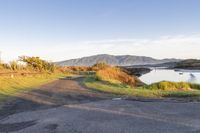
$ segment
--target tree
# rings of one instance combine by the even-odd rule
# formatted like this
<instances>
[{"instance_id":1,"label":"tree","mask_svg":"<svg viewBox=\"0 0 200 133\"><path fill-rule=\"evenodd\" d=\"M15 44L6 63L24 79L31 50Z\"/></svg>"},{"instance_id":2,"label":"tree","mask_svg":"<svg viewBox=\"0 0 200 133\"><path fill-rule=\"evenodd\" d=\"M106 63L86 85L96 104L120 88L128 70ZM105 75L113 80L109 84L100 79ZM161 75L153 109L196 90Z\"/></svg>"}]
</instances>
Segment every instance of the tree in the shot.
<instances>
[{"instance_id":1,"label":"tree","mask_svg":"<svg viewBox=\"0 0 200 133\"><path fill-rule=\"evenodd\" d=\"M30 57L26 56L22 56L18 58L20 59L19 60L26 63L27 65L35 70L42 72L43 71L47 71L54 72L55 68L55 65L52 63L46 62L48 61L43 60L38 57Z\"/></svg>"}]
</instances>

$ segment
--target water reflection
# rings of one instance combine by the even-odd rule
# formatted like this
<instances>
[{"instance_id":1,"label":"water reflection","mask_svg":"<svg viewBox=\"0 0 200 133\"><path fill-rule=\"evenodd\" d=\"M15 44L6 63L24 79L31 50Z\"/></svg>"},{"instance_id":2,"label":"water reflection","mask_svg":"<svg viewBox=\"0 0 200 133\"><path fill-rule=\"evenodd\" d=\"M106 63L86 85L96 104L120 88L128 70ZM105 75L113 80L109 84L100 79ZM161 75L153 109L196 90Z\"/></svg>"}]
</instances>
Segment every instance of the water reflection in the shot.
<instances>
[{"instance_id":1,"label":"water reflection","mask_svg":"<svg viewBox=\"0 0 200 133\"><path fill-rule=\"evenodd\" d=\"M145 74L140 77L140 81L141 80L147 84L149 84L165 80L168 81L181 82L179 81L187 82L196 83L200 83L200 70L176 70L160 69L154 69L149 73Z\"/></svg>"}]
</instances>

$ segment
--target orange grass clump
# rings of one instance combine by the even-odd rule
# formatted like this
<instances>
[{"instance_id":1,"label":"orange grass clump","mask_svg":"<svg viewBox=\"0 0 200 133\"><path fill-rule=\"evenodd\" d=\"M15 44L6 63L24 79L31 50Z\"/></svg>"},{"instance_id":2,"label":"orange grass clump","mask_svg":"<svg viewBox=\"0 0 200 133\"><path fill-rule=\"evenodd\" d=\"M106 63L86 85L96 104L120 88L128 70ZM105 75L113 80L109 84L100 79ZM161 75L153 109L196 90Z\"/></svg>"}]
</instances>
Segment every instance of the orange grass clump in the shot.
<instances>
[{"instance_id":1,"label":"orange grass clump","mask_svg":"<svg viewBox=\"0 0 200 133\"><path fill-rule=\"evenodd\" d=\"M106 67L106 68L98 70L96 73L97 77L101 79L102 80L110 81L113 82L111 81L117 82L115 81L129 85L133 87L137 85L137 82L139 82L137 78L133 76L131 76L124 72L119 68L115 67Z\"/></svg>"}]
</instances>

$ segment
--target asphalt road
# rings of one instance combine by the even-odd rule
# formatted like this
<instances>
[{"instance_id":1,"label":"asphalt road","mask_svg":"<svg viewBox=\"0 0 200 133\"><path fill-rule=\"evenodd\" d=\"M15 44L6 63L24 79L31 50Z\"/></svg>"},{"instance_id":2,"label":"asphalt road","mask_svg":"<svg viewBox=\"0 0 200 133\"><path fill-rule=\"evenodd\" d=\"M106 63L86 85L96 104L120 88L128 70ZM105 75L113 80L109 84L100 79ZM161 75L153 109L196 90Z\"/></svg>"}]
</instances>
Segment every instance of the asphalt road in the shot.
<instances>
[{"instance_id":1,"label":"asphalt road","mask_svg":"<svg viewBox=\"0 0 200 133\"><path fill-rule=\"evenodd\" d=\"M80 80L73 80L61 79L40 87L30 92L27 92L17 97L12 101L4 105L0 110L0 133L7 133L11 132L18 133L200 133L200 102L189 102L170 100L134 100L116 99L116 96L93 91L80 86L78 82Z\"/></svg>"}]
</instances>

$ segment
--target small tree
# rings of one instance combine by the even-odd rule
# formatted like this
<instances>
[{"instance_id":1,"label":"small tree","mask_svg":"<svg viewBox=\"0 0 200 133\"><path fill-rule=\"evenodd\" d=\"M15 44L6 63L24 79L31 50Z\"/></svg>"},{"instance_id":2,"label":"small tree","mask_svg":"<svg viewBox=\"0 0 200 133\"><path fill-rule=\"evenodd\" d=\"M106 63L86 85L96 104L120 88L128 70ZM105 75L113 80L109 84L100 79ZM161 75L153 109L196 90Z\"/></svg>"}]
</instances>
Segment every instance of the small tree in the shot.
<instances>
[{"instance_id":1,"label":"small tree","mask_svg":"<svg viewBox=\"0 0 200 133\"><path fill-rule=\"evenodd\" d=\"M19 60L26 63L29 67L33 68L33 69L41 72L42 71L47 71L54 72L55 68L55 65L52 63L46 62L48 61L43 60L38 57L30 57L26 56L23 56L19 57Z\"/></svg>"}]
</instances>

